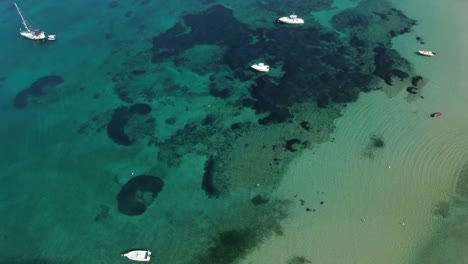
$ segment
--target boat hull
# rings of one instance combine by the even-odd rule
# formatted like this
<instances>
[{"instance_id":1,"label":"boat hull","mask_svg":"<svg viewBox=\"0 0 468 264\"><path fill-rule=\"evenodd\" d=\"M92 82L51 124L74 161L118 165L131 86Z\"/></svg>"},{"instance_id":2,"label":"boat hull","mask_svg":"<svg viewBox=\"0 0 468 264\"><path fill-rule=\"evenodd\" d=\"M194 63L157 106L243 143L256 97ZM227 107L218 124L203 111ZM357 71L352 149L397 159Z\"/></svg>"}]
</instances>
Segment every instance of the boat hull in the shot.
<instances>
[{"instance_id":1,"label":"boat hull","mask_svg":"<svg viewBox=\"0 0 468 264\"><path fill-rule=\"evenodd\" d=\"M42 40L46 39L46 36L44 32L39 32L41 33L36 34L32 32L20 32L20 35L28 39L33 40Z\"/></svg>"},{"instance_id":2,"label":"boat hull","mask_svg":"<svg viewBox=\"0 0 468 264\"><path fill-rule=\"evenodd\" d=\"M278 19L279 22L287 24L294 24L298 25L300 24L304 24L304 20L302 18L298 18L292 19L289 17L282 17Z\"/></svg>"},{"instance_id":3,"label":"boat hull","mask_svg":"<svg viewBox=\"0 0 468 264\"><path fill-rule=\"evenodd\" d=\"M262 72L269 72L270 68L269 70L269 66L263 65L265 66L257 65L252 65L251 68L257 71Z\"/></svg>"},{"instance_id":4,"label":"boat hull","mask_svg":"<svg viewBox=\"0 0 468 264\"><path fill-rule=\"evenodd\" d=\"M418 54L423 56L434 57L436 53L432 51L420 50L419 49Z\"/></svg>"},{"instance_id":5,"label":"boat hull","mask_svg":"<svg viewBox=\"0 0 468 264\"><path fill-rule=\"evenodd\" d=\"M131 260L141 262L147 262L151 260L151 252L148 250L131 250L121 254L122 257L125 257Z\"/></svg>"}]
</instances>

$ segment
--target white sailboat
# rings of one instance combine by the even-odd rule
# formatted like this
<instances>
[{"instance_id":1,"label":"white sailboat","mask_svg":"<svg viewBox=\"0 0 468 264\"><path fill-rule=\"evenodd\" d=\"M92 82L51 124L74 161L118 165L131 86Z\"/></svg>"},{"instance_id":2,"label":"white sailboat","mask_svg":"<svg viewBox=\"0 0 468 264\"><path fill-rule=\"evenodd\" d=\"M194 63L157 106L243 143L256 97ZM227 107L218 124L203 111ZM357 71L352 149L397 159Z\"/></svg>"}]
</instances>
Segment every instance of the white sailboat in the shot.
<instances>
[{"instance_id":1,"label":"white sailboat","mask_svg":"<svg viewBox=\"0 0 468 264\"><path fill-rule=\"evenodd\" d=\"M42 40L46 39L46 36L44 31L37 29L32 30L28 25L28 24L15 1L14 4L16 8L24 26L25 30L20 29L20 35L26 38L33 40ZM55 40L55 35L48 35L47 38L49 40Z\"/></svg>"}]
</instances>

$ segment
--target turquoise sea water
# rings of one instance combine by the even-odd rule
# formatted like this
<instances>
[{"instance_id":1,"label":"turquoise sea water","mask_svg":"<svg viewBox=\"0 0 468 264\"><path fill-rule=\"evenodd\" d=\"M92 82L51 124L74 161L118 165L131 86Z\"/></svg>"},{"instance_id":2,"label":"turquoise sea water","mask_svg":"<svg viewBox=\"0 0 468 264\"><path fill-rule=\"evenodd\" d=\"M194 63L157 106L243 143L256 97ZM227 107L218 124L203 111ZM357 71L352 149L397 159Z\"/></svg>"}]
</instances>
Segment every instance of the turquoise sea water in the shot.
<instances>
[{"instance_id":1,"label":"turquoise sea water","mask_svg":"<svg viewBox=\"0 0 468 264\"><path fill-rule=\"evenodd\" d=\"M425 42L413 29L419 23L388 2L371 0L338 2L328 1L155 1L147 0L115 1L18 1L29 22L58 37L55 42L33 42L20 37L17 30L21 23L12 3L0 2L0 29L3 35L0 47L0 108L4 117L0 131L0 163L2 167L0 193L0 263L126 263L119 253L134 248L152 249L155 263L258 263L249 259L252 253L276 237L288 237L289 223L299 210L310 215L334 208L333 187L322 193L307 184L320 184L319 171L310 172L315 178L301 182L302 189L288 189L288 195L282 195L287 170L304 152L320 154L320 145L337 141L345 148L346 134L334 134L336 122L361 95L385 92L387 101L410 90L407 104L422 99L426 76L420 81L418 68L392 46L394 38L410 35L415 43ZM326 259L325 251L301 246L301 240L294 239L296 245L274 249L281 257L275 263L297 264ZM466 169L461 169L453 198L436 205L433 217L447 219L450 205L455 203L455 230L459 230L465 204ZM387 137L367 131L362 152L346 154L377 162L388 147ZM425 263L443 263L439 256L432 258L428 251L435 242L426 237L424 241L415 241L414 259L424 259ZM275 19L293 12L306 20L303 26L279 25ZM268 74L253 72L248 65L263 61L273 68ZM374 261L376 253L363 250L356 259ZM347 162L331 156L325 167L334 168ZM370 191L364 197L365 208L373 208ZM370 190L380 190L382 182L365 185ZM360 240L345 233L339 241ZM465 258L456 251L453 258L455 262ZM301 197L314 196L314 205ZM293 248L305 248L301 253ZM315 224L304 220L304 225Z\"/></svg>"}]
</instances>

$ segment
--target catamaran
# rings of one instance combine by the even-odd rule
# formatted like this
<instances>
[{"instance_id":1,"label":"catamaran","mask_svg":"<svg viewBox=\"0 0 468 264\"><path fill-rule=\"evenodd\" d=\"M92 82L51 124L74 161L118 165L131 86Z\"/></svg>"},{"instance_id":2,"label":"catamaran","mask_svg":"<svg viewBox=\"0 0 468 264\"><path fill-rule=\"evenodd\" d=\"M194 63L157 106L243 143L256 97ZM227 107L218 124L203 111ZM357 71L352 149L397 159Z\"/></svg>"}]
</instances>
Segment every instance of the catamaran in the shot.
<instances>
[{"instance_id":1,"label":"catamaran","mask_svg":"<svg viewBox=\"0 0 468 264\"><path fill-rule=\"evenodd\" d=\"M32 31L28 25L28 24L20 10L16 2L14 4L22 21L23 27L24 25L25 30L20 29L20 35L26 38L33 40L42 40L46 39L46 36L44 31L37 29L33 29ZM55 40L55 35L48 35L47 38L49 40Z\"/></svg>"}]
</instances>

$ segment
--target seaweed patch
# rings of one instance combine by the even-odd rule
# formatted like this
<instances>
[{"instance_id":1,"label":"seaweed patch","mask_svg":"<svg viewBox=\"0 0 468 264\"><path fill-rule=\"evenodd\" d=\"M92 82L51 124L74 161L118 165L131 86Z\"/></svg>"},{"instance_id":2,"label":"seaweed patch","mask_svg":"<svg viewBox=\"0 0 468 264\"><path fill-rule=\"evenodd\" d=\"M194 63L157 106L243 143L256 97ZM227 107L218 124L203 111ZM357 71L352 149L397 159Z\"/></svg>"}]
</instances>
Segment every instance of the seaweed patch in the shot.
<instances>
[{"instance_id":1,"label":"seaweed patch","mask_svg":"<svg viewBox=\"0 0 468 264\"><path fill-rule=\"evenodd\" d=\"M36 98L46 96L49 91L53 88L59 85L64 82L63 77L56 75L50 75L41 78L32 83L28 88L24 89L17 93L14 99L14 105L17 109L21 109L26 107L30 98Z\"/></svg>"},{"instance_id":2,"label":"seaweed patch","mask_svg":"<svg viewBox=\"0 0 468 264\"><path fill-rule=\"evenodd\" d=\"M253 229L246 228L246 229L235 230L231 230L220 232L213 240L212 246L208 250L206 254L199 257L198 263L209 264L220 264L218 263L228 264L232 263L241 258L246 256L249 251L260 241L260 236L259 232Z\"/></svg>"},{"instance_id":3,"label":"seaweed patch","mask_svg":"<svg viewBox=\"0 0 468 264\"><path fill-rule=\"evenodd\" d=\"M151 136L153 132L154 126L154 119L147 119L144 121L136 122L132 123L133 127L129 126L129 122L134 119L139 115L143 116L147 115L151 112L151 108L148 104L138 103L139 104L134 104L129 107L124 106L116 108L114 111L111 119L107 125L107 133L108 137L116 143L120 145L127 146L132 145L136 140L136 138L146 136L148 135Z\"/></svg>"},{"instance_id":4,"label":"seaweed patch","mask_svg":"<svg viewBox=\"0 0 468 264\"><path fill-rule=\"evenodd\" d=\"M220 193L214 182L215 166L215 162L213 158L209 158L206 162L205 164L204 173L201 186L202 186L202 188L205 192L208 197L213 198L218 197Z\"/></svg>"},{"instance_id":5,"label":"seaweed patch","mask_svg":"<svg viewBox=\"0 0 468 264\"><path fill-rule=\"evenodd\" d=\"M139 215L143 214L156 198L163 188L164 183L159 177L148 175L140 175L134 177L127 182L122 187L121 191L117 194L118 208L120 213L131 216Z\"/></svg>"}]
</instances>

